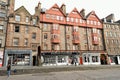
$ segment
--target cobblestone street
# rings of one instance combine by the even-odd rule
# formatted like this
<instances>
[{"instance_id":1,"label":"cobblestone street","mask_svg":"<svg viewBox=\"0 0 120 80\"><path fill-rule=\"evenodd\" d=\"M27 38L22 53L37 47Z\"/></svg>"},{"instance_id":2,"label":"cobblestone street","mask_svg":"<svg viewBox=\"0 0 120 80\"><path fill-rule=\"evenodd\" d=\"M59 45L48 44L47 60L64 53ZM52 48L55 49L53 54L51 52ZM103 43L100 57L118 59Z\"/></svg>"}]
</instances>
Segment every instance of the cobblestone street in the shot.
<instances>
[{"instance_id":1,"label":"cobblestone street","mask_svg":"<svg viewBox=\"0 0 120 80\"><path fill-rule=\"evenodd\" d=\"M71 71L57 72L43 73L28 74L24 75L11 75L8 79L7 76L0 76L0 80L120 80L120 74L119 76L120 69L102 69L98 70L92 70L78 71Z\"/></svg>"}]
</instances>

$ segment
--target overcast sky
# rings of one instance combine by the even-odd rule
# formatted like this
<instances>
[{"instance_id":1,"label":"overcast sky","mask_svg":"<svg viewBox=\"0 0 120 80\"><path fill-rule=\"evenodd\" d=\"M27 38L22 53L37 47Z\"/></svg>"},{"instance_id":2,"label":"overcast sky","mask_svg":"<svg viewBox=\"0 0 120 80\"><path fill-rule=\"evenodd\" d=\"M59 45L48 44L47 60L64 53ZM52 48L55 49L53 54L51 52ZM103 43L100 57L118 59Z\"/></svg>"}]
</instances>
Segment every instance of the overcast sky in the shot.
<instances>
[{"instance_id":1,"label":"overcast sky","mask_svg":"<svg viewBox=\"0 0 120 80\"><path fill-rule=\"evenodd\" d=\"M94 10L100 19L103 18L112 13L114 13L115 17L115 19L116 21L120 19L120 9L119 4L120 4L119 2L120 0L15 0L15 9L19 8L21 6L25 6L26 9L32 14L34 14L34 9L36 5L37 7L38 2L41 2L41 7L44 8L48 9L54 5L56 3L57 3L59 7L64 3L66 6L67 11L68 13L72 11L74 7L76 7L78 11L79 11L84 8L86 10L86 14L87 14L91 11Z\"/></svg>"}]
</instances>

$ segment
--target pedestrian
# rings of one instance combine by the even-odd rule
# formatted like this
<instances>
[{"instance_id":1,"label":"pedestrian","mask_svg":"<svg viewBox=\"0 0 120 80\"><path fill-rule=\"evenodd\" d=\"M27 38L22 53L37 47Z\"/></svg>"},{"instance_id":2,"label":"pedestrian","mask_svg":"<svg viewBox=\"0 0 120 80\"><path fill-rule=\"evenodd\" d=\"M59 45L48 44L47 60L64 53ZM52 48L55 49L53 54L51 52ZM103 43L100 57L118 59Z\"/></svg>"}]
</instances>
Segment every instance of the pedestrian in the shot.
<instances>
[{"instance_id":1,"label":"pedestrian","mask_svg":"<svg viewBox=\"0 0 120 80\"><path fill-rule=\"evenodd\" d=\"M11 65L9 63L7 66L7 75L9 78L11 71Z\"/></svg>"},{"instance_id":2,"label":"pedestrian","mask_svg":"<svg viewBox=\"0 0 120 80\"><path fill-rule=\"evenodd\" d=\"M78 60L74 59L75 67L77 65L77 61Z\"/></svg>"}]
</instances>

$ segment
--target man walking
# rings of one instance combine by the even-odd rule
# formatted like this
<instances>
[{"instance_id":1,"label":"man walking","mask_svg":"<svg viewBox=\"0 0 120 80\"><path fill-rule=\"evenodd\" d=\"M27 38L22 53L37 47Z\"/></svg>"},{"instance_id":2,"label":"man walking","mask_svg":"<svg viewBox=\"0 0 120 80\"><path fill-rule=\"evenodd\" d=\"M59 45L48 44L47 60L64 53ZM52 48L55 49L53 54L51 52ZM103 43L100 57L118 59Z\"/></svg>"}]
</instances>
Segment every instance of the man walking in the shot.
<instances>
[{"instance_id":1,"label":"man walking","mask_svg":"<svg viewBox=\"0 0 120 80\"><path fill-rule=\"evenodd\" d=\"M11 70L11 65L9 63L7 66L7 72L8 78L10 76Z\"/></svg>"}]
</instances>

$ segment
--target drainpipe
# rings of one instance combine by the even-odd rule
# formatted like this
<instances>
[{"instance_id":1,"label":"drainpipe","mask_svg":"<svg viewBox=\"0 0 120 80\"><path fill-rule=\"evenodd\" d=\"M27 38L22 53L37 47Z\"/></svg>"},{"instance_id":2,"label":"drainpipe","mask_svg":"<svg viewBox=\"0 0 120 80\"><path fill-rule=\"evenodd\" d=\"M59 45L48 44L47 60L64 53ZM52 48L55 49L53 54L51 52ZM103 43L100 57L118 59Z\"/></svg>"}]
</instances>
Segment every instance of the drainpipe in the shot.
<instances>
[{"instance_id":1,"label":"drainpipe","mask_svg":"<svg viewBox=\"0 0 120 80\"><path fill-rule=\"evenodd\" d=\"M9 12L8 8L10 3L9 2L11 1L8 0L7 3L6 7L7 6L6 12L6 16L5 19L6 17L5 23L6 21L6 28L5 33L5 37L4 50L3 55L2 66L6 66L6 63L5 65L6 61L5 59L7 55L5 55L6 46L7 36L8 25L9 21L9 17L8 12Z\"/></svg>"}]
</instances>

